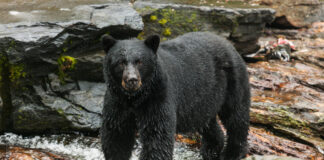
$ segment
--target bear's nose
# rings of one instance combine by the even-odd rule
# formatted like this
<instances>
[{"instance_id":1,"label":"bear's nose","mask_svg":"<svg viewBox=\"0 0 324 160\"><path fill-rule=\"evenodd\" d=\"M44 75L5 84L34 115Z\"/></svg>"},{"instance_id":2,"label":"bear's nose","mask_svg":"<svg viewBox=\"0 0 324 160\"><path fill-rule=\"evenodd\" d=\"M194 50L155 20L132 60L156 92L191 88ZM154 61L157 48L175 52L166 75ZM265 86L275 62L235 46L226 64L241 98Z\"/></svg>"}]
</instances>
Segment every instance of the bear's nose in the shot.
<instances>
[{"instance_id":1,"label":"bear's nose","mask_svg":"<svg viewBox=\"0 0 324 160\"><path fill-rule=\"evenodd\" d=\"M136 78L129 78L131 79L127 80L127 84L128 83L131 85L136 85L138 83L138 79Z\"/></svg>"}]
</instances>

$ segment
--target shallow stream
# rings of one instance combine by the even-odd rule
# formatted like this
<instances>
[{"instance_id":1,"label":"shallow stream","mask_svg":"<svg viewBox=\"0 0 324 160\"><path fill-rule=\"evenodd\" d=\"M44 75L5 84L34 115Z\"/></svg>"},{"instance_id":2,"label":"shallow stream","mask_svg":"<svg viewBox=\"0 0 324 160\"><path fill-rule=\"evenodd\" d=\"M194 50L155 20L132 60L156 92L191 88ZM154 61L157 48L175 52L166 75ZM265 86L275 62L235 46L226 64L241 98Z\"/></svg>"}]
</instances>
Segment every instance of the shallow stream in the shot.
<instances>
[{"instance_id":1,"label":"shallow stream","mask_svg":"<svg viewBox=\"0 0 324 160\"><path fill-rule=\"evenodd\" d=\"M59 135L39 136L24 137L11 133L7 133L0 136L0 145L11 146L17 146L25 148L37 149L48 152L58 154L67 159L76 160L103 160L104 158L103 154L101 150L101 146L99 138L92 137L80 135L76 134L77 135L63 134ZM189 147L184 144L176 142L174 152L174 160L201 160L198 149ZM141 147L138 142L135 146L135 150L133 151L131 160L137 160L139 155Z\"/></svg>"}]
</instances>

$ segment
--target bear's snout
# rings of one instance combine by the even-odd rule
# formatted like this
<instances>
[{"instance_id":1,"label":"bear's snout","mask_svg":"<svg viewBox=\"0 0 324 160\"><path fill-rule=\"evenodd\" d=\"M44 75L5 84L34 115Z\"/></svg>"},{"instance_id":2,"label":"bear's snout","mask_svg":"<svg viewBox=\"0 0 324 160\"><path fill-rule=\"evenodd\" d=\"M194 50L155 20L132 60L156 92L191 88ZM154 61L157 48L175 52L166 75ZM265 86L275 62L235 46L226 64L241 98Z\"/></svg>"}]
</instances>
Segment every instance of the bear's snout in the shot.
<instances>
[{"instance_id":1,"label":"bear's snout","mask_svg":"<svg viewBox=\"0 0 324 160\"><path fill-rule=\"evenodd\" d=\"M139 72L135 66L130 64L126 66L124 72L123 70L122 86L125 90L130 91L135 91L139 89L140 88L142 84L141 82L141 78Z\"/></svg>"}]
</instances>

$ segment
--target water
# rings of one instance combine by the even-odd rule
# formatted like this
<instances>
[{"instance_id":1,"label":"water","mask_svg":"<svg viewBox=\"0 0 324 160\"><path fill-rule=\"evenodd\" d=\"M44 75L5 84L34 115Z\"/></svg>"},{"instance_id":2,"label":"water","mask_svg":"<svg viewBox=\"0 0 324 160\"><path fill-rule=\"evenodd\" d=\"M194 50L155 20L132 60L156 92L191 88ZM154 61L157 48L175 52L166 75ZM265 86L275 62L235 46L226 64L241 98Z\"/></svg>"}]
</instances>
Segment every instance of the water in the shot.
<instances>
[{"instance_id":1,"label":"water","mask_svg":"<svg viewBox=\"0 0 324 160\"><path fill-rule=\"evenodd\" d=\"M25 137L11 133L7 133L0 136L0 145L18 146L26 148L39 149L45 150L51 152L51 151L67 157L73 160L103 160L104 158L101 148L100 140L98 138L85 136L81 135L75 135L63 134L57 135L41 136ZM201 160L198 149L196 148L191 148L182 143L176 142L174 152L174 160ZM131 160L137 160L140 152L141 145L137 143L135 146L136 149L133 151Z\"/></svg>"},{"instance_id":2,"label":"water","mask_svg":"<svg viewBox=\"0 0 324 160\"><path fill-rule=\"evenodd\" d=\"M23 22L28 22L32 23L39 22L49 22L68 21L74 16L71 10L75 7L81 5L97 4L101 4L109 2L120 2L124 0L57 0L53 1L47 0L0 0L0 23L3 24Z\"/></svg>"}]
</instances>

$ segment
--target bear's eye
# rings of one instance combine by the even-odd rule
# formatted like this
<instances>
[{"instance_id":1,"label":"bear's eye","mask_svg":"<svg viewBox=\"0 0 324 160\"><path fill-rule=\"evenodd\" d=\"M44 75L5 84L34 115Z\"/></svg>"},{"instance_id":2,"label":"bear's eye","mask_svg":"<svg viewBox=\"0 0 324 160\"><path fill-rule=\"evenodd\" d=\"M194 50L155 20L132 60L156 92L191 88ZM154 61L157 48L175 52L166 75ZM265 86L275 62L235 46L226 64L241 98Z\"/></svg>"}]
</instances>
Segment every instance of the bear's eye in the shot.
<instances>
[{"instance_id":1,"label":"bear's eye","mask_svg":"<svg viewBox=\"0 0 324 160\"><path fill-rule=\"evenodd\" d=\"M136 65L142 65L142 61L138 60L135 61Z\"/></svg>"},{"instance_id":2,"label":"bear's eye","mask_svg":"<svg viewBox=\"0 0 324 160\"><path fill-rule=\"evenodd\" d=\"M126 61L120 61L119 64L120 67L124 67L126 65Z\"/></svg>"}]
</instances>

